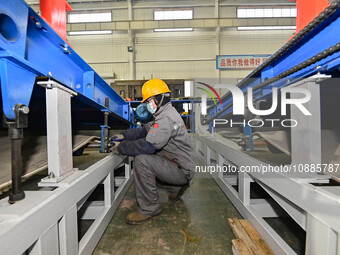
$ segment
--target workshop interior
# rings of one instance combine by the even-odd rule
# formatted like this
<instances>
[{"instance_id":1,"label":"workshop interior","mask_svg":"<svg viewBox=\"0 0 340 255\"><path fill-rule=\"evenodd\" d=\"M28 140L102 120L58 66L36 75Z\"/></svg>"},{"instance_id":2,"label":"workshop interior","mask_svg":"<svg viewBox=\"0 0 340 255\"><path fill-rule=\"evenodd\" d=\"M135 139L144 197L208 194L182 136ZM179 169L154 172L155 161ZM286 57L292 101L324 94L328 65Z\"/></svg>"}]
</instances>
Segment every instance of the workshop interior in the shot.
<instances>
[{"instance_id":1,"label":"workshop interior","mask_svg":"<svg viewBox=\"0 0 340 255\"><path fill-rule=\"evenodd\" d=\"M60 0L0 0L0 217L0 254L20 255L95 254L282 254L340 255L340 112L340 0ZM183 120L195 155L194 175L189 186L177 201L171 201L163 189L158 190L163 212L144 224L133 226L126 223L125 217L138 207L134 191L134 156L112 152L116 135L125 130L142 128L154 119L145 102L143 84L155 78L163 80L170 91L171 103Z\"/></svg>"}]
</instances>

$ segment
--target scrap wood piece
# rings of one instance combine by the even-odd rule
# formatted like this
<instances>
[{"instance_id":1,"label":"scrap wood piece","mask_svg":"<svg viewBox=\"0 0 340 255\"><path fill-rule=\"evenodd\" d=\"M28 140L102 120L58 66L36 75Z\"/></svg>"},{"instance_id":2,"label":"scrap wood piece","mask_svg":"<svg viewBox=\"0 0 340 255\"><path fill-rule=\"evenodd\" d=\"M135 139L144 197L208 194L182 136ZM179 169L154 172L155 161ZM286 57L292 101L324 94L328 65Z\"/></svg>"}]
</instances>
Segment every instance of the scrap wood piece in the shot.
<instances>
[{"instance_id":1,"label":"scrap wood piece","mask_svg":"<svg viewBox=\"0 0 340 255\"><path fill-rule=\"evenodd\" d=\"M261 237L259 233L257 231L248 220L242 219L239 220L239 221L246 232L253 241L257 247L261 254L266 255L274 255L274 254L267 244Z\"/></svg>"},{"instance_id":2,"label":"scrap wood piece","mask_svg":"<svg viewBox=\"0 0 340 255\"><path fill-rule=\"evenodd\" d=\"M261 255L261 254L252 240L242 226L240 222L237 218L228 218L228 223L230 226L234 234L238 239L242 239L250 254L253 255Z\"/></svg>"},{"instance_id":3,"label":"scrap wood piece","mask_svg":"<svg viewBox=\"0 0 340 255\"><path fill-rule=\"evenodd\" d=\"M233 239L232 242L232 249L233 255L249 255L251 254L248 249L244 242L240 239Z\"/></svg>"}]
</instances>

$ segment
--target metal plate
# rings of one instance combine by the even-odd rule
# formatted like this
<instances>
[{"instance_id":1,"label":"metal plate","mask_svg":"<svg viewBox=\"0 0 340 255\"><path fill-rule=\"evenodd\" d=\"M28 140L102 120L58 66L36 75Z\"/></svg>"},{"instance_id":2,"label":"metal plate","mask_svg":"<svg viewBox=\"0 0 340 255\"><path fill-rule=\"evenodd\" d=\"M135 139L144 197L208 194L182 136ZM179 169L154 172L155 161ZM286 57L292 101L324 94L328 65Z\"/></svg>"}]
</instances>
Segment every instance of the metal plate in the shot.
<instances>
[{"instance_id":1,"label":"metal plate","mask_svg":"<svg viewBox=\"0 0 340 255\"><path fill-rule=\"evenodd\" d=\"M23 148L22 152L23 158L23 171L22 176L27 177L31 176L40 171L47 169L47 145L46 136L25 136L23 143ZM0 157L0 189L1 189L11 184L11 150L10 139L7 137L0 137L1 150ZM93 136L75 135L77 136L73 136L73 151L75 151L94 140L100 138Z\"/></svg>"},{"instance_id":2,"label":"metal plate","mask_svg":"<svg viewBox=\"0 0 340 255\"><path fill-rule=\"evenodd\" d=\"M291 142L290 135L288 131L280 130L278 131L270 131L260 132L256 132L252 135L257 135L264 139L265 141L273 146L279 150L290 156L291 154Z\"/></svg>"}]
</instances>

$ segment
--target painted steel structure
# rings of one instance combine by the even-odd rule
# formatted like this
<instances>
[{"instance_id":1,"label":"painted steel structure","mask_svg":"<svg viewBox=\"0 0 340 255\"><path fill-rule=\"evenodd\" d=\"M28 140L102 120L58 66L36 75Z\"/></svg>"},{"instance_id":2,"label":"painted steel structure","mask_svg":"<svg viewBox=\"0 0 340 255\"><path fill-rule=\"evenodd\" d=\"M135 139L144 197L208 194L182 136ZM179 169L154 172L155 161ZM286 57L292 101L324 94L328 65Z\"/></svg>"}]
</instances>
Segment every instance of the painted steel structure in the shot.
<instances>
[{"instance_id":1,"label":"painted steel structure","mask_svg":"<svg viewBox=\"0 0 340 255\"><path fill-rule=\"evenodd\" d=\"M339 244L338 237L340 232L338 215L340 198L339 187L316 187L312 183L321 183L326 181L331 177L327 176L307 176L279 173L268 173L264 175L261 173L222 173L214 172L211 175L243 217L249 220L276 254L296 254L294 251L265 220L265 218L279 217L283 215L282 208L306 231L306 254L325 254L334 255L339 254ZM196 150L204 162L211 166L218 165L230 165L238 168L241 166L266 166L265 162L256 159L232 148L227 144L223 143L223 139L217 139L212 137L196 134ZM253 181L257 183L270 195L270 198L264 199L250 199L250 193L251 189L250 185ZM232 186L239 185L237 190Z\"/></svg>"},{"instance_id":2,"label":"painted steel structure","mask_svg":"<svg viewBox=\"0 0 340 255\"><path fill-rule=\"evenodd\" d=\"M246 154L233 141L220 137L218 133L208 134L202 133L203 128L198 128L195 136L196 140L196 152L206 165L216 169L218 165L222 170L211 171L211 175L243 217L250 220L271 248L275 254L297 254L268 223L265 219L289 215L306 233L305 255L323 254L336 255L340 253L340 233L338 212L340 208L340 188L338 184L332 184L329 180L333 177L326 173L321 174L307 169L294 170L294 167L322 165L323 161L322 155L323 145L331 142L333 138L328 138L322 135L322 103L323 84L331 79L330 75L317 74L289 85L292 87L308 89L312 94L311 100L308 104L308 108L311 112L312 116L307 116L297 109L291 107L291 118L299 120L300 125L291 129L291 162L280 165L280 163L270 163L266 153ZM251 198L252 188L251 183L255 182L269 195L265 198ZM279 169L281 165L287 169L271 171L267 169Z\"/></svg>"},{"instance_id":3,"label":"painted steel structure","mask_svg":"<svg viewBox=\"0 0 340 255\"><path fill-rule=\"evenodd\" d=\"M264 172L258 171L240 171L245 167L269 167L269 163L246 154L239 149L234 143L215 134L208 134L196 132L196 150L204 162L209 166L234 166L238 171L212 172L211 174L221 188L244 217L250 220L276 254L296 254L294 250L281 238L264 219L270 217L280 217L283 213L290 216L302 228L306 231L306 245L305 254L340 254L340 238L339 219L338 215L340 198L340 187L328 182L332 177L328 174L319 174L308 171L292 171L288 172L280 171ZM297 120L301 125L290 129L291 139L291 163L284 166L290 168L300 164L310 165L323 163L323 155L324 145L330 143L331 139L322 135L324 120L322 114L330 110L325 104L326 98L321 94L327 92L328 87L321 87L325 84L334 85L335 81L329 78L338 78L340 67L340 38L338 33L340 25L340 1L330 1L330 6L298 33L285 45L275 53L264 63L245 78L237 86L246 94L249 87L253 88L254 101L270 98L273 88L292 87L308 89L311 94L311 100L306 104L312 115L306 116L291 106L290 117ZM213 119L222 119L232 116L233 106L233 99L230 92L222 97L223 106L213 105L208 108L208 120L211 128ZM251 182L255 182L266 191L270 198L262 199L252 199L251 197ZM244 135L251 135L252 131L248 127Z\"/></svg>"},{"instance_id":4,"label":"painted steel structure","mask_svg":"<svg viewBox=\"0 0 340 255\"><path fill-rule=\"evenodd\" d=\"M91 254L95 248L112 217L122 200L132 181L130 166L131 161L124 156L110 155L99 161L84 171L75 170L72 175L66 178L58 184L54 190L48 189L37 191L26 191L26 199L12 205L8 204L7 198L0 200L0 253L3 254L76 254ZM98 184L104 184L104 201L86 201ZM83 237L78 242L78 220L95 220ZM114 174L114 170L125 164L125 177L115 179ZM20 239L20 242L14 241Z\"/></svg>"},{"instance_id":5,"label":"painted steel structure","mask_svg":"<svg viewBox=\"0 0 340 255\"><path fill-rule=\"evenodd\" d=\"M7 198L0 200L0 254L91 254L120 203L131 182L131 160L125 156L110 155L83 171L73 168L72 151L71 98L92 109L97 109L111 114L104 114L125 123L133 122L133 113L128 105L58 34L22 0L0 0L0 71L2 104L12 141L17 145L14 151L12 146L12 191L9 202ZM47 143L48 151L48 176L39 183L40 190L23 192L20 185L21 166L21 142L23 131L27 126L27 116L33 90L36 85L44 87L46 94ZM83 237L78 241L78 222L82 219L94 221ZM88 198L100 183L104 186L104 201L89 201ZM115 169L125 166L125 176L115 178ZM17 192L13 192L13 186L18 187ZM20 237L20 243L12 243Z\"/></svg>"},{"instance_id":6,"label":"painted steel structure","mask_svg":"<svg viewBox=\"0 0 340 255\"><path fill-rule=\"evenodd\" d=\"M338 30L340 23L340 3L337 1L332 3L329 7L297 34L292 39L269 58L259 67L252 72L237 85L245 94L248 87L252 87L255 101L270 95L272 87L281 88L299 80L313 75L318 73L329 74L339 70L340 62L340 37ZM222 98L223 103L222 107L211 106L208 110L208 121L210 122L216 118L222 118L232 113L232 97L231 93L227 93Z\"/></svg>"},{"instance_id":7,"label":"painted steel structure","mask_svg":"<svg viewBox=\"0 0 340 255\"><path fill-rule=\"evenodd\" d=\"M77 100L81 100L92 107L99 109L107 109L115 116L124 121L131 121L132 117L129 106L60 36L36 13L22 0L14 0L12 1L0 0L0 67L1 89L3 108L5 114L8 119L14 119L13 107L18 103L29 105L34 85L37 77L47 77L54 80L78 93ZM105 107L105 101L107 97L109 101L108 107Z\"/></svg>"}]
</instances>

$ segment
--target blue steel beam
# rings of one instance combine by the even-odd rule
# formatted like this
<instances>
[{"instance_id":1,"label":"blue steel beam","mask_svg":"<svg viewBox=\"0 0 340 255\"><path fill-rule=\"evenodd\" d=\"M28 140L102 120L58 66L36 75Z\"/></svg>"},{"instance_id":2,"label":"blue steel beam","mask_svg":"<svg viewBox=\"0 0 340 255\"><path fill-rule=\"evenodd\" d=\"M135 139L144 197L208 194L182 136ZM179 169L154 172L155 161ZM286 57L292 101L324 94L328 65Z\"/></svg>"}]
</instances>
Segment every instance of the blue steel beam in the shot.
<instances>
[{"instance_id":1,"label":"blue steel beam","mask_svg":"<svg viewBox=\"0 0 340 255\"><path fill-rule=\"evenodd\" d=\"M284 46L275 53L265 62L251 73L237 85L245 94L248 87L256 87L268 80L273 78L283 73L293 67L297 67L302 63L317 56L326 50L336 46L340 43L340 15L339 2L334 2L331 7L314 20L305 31L302 31L293 38ZM340 69L340 52L338 51L289 75L266 86L253 91L254 100L258 100L271 94L271 88L274 87L280 88L288 85L296 81L313 75L317 73L329 74ZM208 108L209 122L216 118L222 118L232 113L232 105L233 101L231 93L226 93L222 98L222 107L212 106ZM295 44L289 46L295 39ZM300 35L305 32L304 36ZM312 25L315 21L315 26Z\"/></svg>"},{"instance_id":2,"label":"blue steel beam","mask_svg":"<svg viewBox=\"0 0 340 255\"><path fill-rule=\"evenodd\" d=\"M14 114L13 109L15 104L19 103L29 105L34 85L37 77L49 76L56 80L63 85L79 93L80 95L79 99L91 106L101 110L106 109L105 104L105 98L109 98L109 105L108 110L120 119L132 122L133 119L129 105L66 43L49 25L22 0L0 0L0 68L1 90L4 113L8 119L14 119Z\"/></svg>"}]
</instances>

